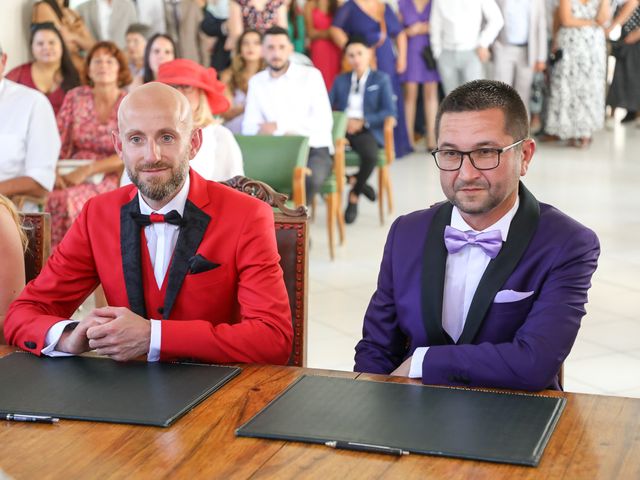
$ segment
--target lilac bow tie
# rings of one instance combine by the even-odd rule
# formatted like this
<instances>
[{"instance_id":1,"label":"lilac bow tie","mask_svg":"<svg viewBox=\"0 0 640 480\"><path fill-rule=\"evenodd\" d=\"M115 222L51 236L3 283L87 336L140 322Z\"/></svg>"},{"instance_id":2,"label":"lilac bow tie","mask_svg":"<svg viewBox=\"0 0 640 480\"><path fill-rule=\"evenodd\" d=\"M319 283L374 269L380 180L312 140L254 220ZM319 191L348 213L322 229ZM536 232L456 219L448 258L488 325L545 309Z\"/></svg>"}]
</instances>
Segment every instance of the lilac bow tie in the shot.
<instances>
[{"instance_id":1,"label":"lilac bow tie","mask_svg":"<svg viewBox=\"0 0 640 480\"><path fill-rule=\"evenodd\" d=\"M486 232L477 233L461 231L450 226L446 226L444 236L445 246L450 254L456 253L462 249L467 244L479 246L487 255L493 259L497 256L502 246L502 238L500 230L494 230Z\"/></svg>"}]
</instances>

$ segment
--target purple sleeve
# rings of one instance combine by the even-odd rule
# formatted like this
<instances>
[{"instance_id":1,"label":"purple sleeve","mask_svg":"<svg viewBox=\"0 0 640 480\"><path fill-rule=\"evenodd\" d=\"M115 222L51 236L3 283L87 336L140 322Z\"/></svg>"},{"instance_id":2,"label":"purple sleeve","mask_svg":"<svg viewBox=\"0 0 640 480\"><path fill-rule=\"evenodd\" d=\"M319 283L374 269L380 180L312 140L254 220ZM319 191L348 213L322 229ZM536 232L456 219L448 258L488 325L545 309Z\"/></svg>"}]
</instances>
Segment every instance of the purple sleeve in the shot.
<instances>
[{"instance_id":1,"label":"purple sleeve","mask_svg":"<svg viewBox=\"0 0 640 480\"><path fill-rule=\"evenodd\" d=\"M387 36L394 38L403 30L403 28L398 19L396 15L393 11L389 5L386 5L385 10L385 20L387 28Z\"/></svg>"},{"instance_id":2,"label":"purple sleeve","mask_svg":"<svg viewBox=\"0 0 640 480\"><path fill-rule=\"evenodd\" d=\"M348 36L351 32L351 27L350 29L349 19L351 8L350 4L351 3L347 2L337 10L332 22L332 26L342 29Z\"/></svg>"}]
</instances>

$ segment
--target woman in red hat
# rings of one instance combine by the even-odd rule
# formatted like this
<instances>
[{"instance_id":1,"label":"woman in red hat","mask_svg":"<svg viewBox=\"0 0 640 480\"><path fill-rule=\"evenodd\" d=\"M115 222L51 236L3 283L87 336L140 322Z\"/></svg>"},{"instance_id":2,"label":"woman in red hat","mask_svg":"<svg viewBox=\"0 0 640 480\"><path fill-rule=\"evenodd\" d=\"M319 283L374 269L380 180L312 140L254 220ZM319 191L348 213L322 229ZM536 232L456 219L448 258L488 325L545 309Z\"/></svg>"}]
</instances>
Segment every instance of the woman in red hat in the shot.
<instances>
[{"instance_id":1,"label":"woman in red hat","mask_svg":"<svg viewBox=\"0 0 640 480\"><path fill-rule=\"evenodd\" d=\"M224 94L225 85L217 80L216 71L212 68L206 68L189 59L176 59L159 65L157 81L170 85L181 91L188 99L192 109L194 128L201 128L203 140L201 148L195 157L190 161L190 166L205 179L216 181L223 181L238 175L244 175L241 151L231 131L222 125L219 119L213 118L230 108L230 103ZM121 185L131 183L125 173L122 180Z\"/></svg>"}]
</instances>

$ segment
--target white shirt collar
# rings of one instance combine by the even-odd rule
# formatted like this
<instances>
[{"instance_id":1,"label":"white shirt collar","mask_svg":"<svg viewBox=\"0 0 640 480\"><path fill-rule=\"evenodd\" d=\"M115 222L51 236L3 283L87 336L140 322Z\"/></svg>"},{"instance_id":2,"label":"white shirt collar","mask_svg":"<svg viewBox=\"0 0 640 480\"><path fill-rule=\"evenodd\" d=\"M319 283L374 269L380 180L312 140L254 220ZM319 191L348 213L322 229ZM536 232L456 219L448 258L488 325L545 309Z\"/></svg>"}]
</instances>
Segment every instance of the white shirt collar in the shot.
<instances>
[{"instance_id":1,"label":"white shirt collar","mask_svg":"<svg viewBox=\"0 0 640 480\"><path fill-rule=\"evenodd\" d=\"M355 71L352 71L351 81L352 85L357 82L363 87L367 84L366 83L368 76L371 70L367 68L360 79L360 80L357 79L357 75Z\"/></svg>"},{"instance_id":2,"label":"white shirt collar","mask_svg":"<svg viewBox=\"0 0 640 480\"><path fill-rule=\"evenodd\" d=\"M189 191L190 183L191 182L188 174L183 186L177 194L164 206L161 209L157 210L152 209L144 200L139 191L138 194L139 204L141 213L147 215L153 212L164 214L174 210L183 215L184 210Z\"/></svg>"},{"instance_id":3,"label":"white shirt collar","mask_svg":"<svg viewBox=\"0 0 640 480\"><path fill-rule=\"evenodd\" d=\"M517 197L514 206L502 217L492 225L481 231L480 232L483 232L495 230L500 230L503 242L506 242L511 222L516 213L519 206L519 197ZM451 216L451 227L455 228L461 231L472 231L476 233L480 233L468 225L462 217L458 208L454 205Z\"/></svg>"}]
</instances>

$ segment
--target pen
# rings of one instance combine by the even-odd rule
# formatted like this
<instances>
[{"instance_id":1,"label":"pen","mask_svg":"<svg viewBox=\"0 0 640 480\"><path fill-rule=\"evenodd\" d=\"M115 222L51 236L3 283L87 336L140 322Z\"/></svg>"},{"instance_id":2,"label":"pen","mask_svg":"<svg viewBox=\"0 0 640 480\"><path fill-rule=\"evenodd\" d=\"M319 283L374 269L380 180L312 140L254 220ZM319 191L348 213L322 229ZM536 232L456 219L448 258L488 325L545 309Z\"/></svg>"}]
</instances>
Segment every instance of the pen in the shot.
<instances>
[{"instance_id":1,"label":"pen","mask_svg":"<svg viewBox=\"0 0 640 480\"><path fill-rule=\"evenodd\" d=\"M326 441L325 445L331 448L349 450L366 452L387 454L399 456L408 455L410 452L398 448L376 445L352 442L338 441Z\"/></svg>"},{"instance_id":2,"label":"pen","mask_svg":"<svg viewBox=\"0 0 640 480\"><path fill-rule=\"evenodd\" d=\"M8 421L27 422L52 424L59 422L59 418L55 418L50 416L32 415L18 414L2 414L0 417L1 418Z\"/></svg>"}]
</instances>

